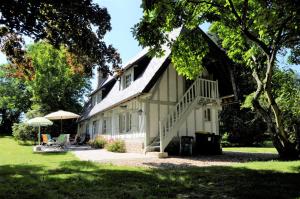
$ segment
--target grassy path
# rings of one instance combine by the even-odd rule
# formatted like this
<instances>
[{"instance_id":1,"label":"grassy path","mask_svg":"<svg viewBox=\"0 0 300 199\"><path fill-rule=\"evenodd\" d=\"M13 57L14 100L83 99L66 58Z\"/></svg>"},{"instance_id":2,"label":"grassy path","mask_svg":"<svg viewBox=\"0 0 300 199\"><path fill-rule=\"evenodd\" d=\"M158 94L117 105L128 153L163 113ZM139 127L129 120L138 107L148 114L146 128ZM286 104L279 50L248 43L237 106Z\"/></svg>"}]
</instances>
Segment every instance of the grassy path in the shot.
<instances>
[{"instance_id":1,"label":"grassy path","mask_svg":"<svg viewBox=\"0 0 300 199\"><path fill-rule=\"evenodd\" d=\"M111 165L102 165L89 162L78 161L71 153L59 154L33 154L31 146L18 146L10 137L0 138L0 198L84 198L187 198L300 198L300 161L284 162L277 161L257 162L238 164L231 166L225 166L162 170L131 167L119 167Z\"/></svg>"}]
</instances>

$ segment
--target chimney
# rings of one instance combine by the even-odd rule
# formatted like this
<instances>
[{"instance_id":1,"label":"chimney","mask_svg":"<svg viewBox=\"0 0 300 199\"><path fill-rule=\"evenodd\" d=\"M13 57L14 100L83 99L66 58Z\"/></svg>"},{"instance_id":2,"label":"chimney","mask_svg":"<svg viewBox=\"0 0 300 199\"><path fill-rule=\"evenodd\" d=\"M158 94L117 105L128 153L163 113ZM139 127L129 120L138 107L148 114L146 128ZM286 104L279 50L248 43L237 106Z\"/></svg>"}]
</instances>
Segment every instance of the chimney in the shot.
<instances>
[{"instance_id":1,"label":"chimney","mask_svg":"<svg viewBox=\"0 0 300 199\"><path fill-rule=\"evenodd\" d=\"M101 87L103 83L107 80L107 76L108 76L106 71L102 69L98 68L97 70L98 80L97 85L97 89Z\"/></svg>"}]
</instances>

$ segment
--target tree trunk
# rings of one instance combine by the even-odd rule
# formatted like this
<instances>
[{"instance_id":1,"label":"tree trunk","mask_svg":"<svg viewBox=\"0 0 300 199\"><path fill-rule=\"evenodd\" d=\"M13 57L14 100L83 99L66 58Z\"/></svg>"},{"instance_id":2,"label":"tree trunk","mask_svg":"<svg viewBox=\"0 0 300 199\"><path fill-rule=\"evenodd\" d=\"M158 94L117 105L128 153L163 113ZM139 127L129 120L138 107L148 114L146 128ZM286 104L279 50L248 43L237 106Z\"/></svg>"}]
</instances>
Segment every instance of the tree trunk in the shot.
<instances>
[{"instance_id":1,"label":"tree trunk","mask_svg":"<svg viewBox=\"0 0 300 199\"><path fill-rule=\"evenodd\" d=\"M267 124L268 130L272 136L273 145L277 150L281 159L299 159L299 151L297 148L295 143L292 143L284 129L283 119L279 108L272 94L271 83L271 79L272 73L266 73L266 80L263 85L263 83L260 79L255 69L254 69L253 73L253 77L255 78L257 85L257 89L253 99L252 104L254 108L262 117ZM267 111L260 105L259 98L263 92L265 91L268 101L274 115L274 119L271 114ZM275 119L275 123L273 120Z\"/></svg>"}]
</instances>

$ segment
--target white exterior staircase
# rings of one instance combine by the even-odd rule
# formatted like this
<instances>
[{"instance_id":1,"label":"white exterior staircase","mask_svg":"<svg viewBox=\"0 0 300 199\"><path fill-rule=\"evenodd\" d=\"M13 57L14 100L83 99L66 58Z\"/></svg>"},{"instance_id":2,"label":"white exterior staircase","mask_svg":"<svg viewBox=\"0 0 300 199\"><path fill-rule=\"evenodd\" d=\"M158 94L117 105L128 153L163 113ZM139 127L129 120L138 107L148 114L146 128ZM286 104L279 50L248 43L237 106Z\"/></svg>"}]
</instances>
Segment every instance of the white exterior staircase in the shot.
<instances>
[{"instance_id":1,"label":"white exterior staircase","mask_svg":"<svg viewBox=\"0 0 300 199\"><path fill-rule=\"evenodd\" d=\"M154 139L146 148L145 152L154 151L158 151L163 152L174 136L176 136L179 129L182 124L186 119L191 111L200 103L208 103L217 102L219 97L218 88L218 82L199 78L194 81L194 82L184 94L175 106L164 119L159 122L159 136Z\"/></svg>"}]
</instances>

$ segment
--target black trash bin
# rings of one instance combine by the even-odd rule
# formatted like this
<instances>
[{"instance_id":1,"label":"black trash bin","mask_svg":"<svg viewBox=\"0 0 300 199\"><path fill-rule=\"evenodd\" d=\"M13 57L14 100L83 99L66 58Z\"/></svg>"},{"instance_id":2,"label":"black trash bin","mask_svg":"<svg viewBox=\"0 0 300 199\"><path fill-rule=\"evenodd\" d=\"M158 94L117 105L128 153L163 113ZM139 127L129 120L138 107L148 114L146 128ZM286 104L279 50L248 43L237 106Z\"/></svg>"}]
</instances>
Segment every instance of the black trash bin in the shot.
<instances>
[{"instance_id":1,"label":"black trash bin","mask_svg":"<svg viewBox=\"0 0 300 199\"><path fill-rule=\"evenodd\" d=\"M192 155L193 153L192 149L193 147L193 142L194 138L191 136L181 136L180 141L180 155Z\"/></svg>"},{"instance_id":2,"label":"black trash bin","mask_svg":"<svg viewBox=\"0 0 300 199\"><path fill-rule=\"evenodd\" d=\"M221 139L219 135L217 135L210 133L197 133L195 134L196 139L195 144L195 151L197 154L212 155L217 154L221 154L222 152L220 141L220 139Z\"/></svg>"}]
</instances>

